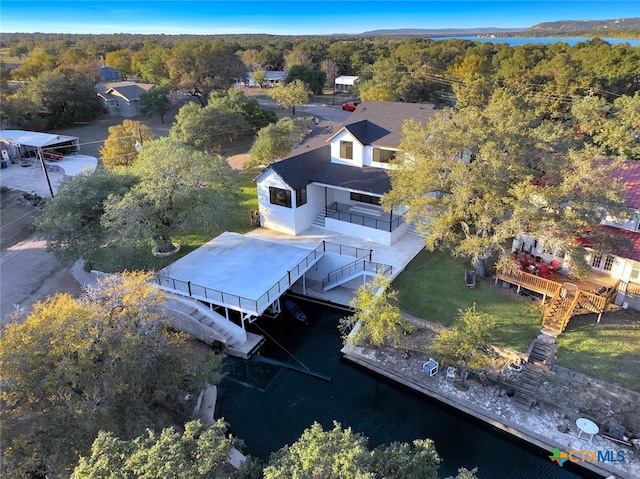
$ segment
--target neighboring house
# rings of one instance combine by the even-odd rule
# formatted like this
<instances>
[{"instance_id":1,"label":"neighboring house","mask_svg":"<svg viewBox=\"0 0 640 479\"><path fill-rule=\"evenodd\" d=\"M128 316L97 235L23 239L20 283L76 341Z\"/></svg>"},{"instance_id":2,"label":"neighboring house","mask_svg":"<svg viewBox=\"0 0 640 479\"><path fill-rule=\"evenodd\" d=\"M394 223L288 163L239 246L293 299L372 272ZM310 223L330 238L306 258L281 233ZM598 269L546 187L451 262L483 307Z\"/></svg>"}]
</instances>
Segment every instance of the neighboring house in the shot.
<instances>
[{"instance_id":1,"label":"neighboring house","mask_svg":"<svg viewBox=\"0 0 640 479\"><path fill-rule=\"evenodd\" d=\"M404 121L411 118L426 123L437 111L432 104L418 104L387 102L363 102L342 126L326 140L326 145L276 162L267 167L257 178L258 197L262 227L297 236L314 224L333 231L383 244L390 245L405 234L410 226L403 220L407 209L400 205L385 213L380 205L380 198L390 190L390 180L387 171L390 161L396 157L401 139L401 128Z\"/></svg>"},{"instance_id":2,"label":"neighboring house","mask_svg":"<svg viewBox=\"0 0 640 479\"><path fill-rule=\"evenodd\" d=\"M335 92L349 92L358 80L360 78L357 76L338 76L335 80Z\"/></svg>"},{"instance_id":3,"label":"neighboring house","mask_svg":"<svg viewBox=\"0 0 640 479\"><path fill-rule=\"evenodd\" d=\"M151 89L155 85L130 81L123 81L121 82L114 82L98 83L95 87L96 92L101 99L105 109L110 116L133 117L140 115L139 104L140 96Z\"/></svg>"},{"instance_id":4,"label":"neighboring house","mask_svg":"<svg viewBox=\"0 0 640 479\"><path fill-rule=\"evenodd\" d=\"M248 78L248 85L251 87L273 87L281 85L285 83L287 77L287 73L283 71L265 71L265 79L262 84L258 84L253 81L253 73L249 73Z\"/></svg>"},{"instance_id":5,"label":"neighboring house","mask_svg":"<svg viewBox=\"0 0 640 479\"><path fill-rule=\"evenodd\" d=\"M610 217L604 218L599 227L614 240L610 254L601 254L591 249L588 243L582 243L590 252L589 260L592 270L598 274L603 274L615 280L619 280L618 292L615 303L636 309L640 309L640 162L630 162L628 166L618 173L619 181L625 185L624 193L629 213L630 220L621 223ZM530 251L532 256L540 256L543 261L557 260L561 262L565 259L562 252L545 250L545 245L530 237L524 237L514 242L514 247L526 251Z\"/></svg>"}]
</instances>

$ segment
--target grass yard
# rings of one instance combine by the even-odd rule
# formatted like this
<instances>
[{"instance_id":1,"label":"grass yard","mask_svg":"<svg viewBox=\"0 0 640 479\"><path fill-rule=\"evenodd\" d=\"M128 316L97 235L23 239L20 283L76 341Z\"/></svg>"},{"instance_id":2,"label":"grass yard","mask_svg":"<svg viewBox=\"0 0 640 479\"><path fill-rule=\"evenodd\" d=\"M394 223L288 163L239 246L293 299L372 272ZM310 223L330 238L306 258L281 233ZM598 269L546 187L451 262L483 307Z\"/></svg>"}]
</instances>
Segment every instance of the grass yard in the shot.
<instances>
[{"instance_id":1,"label":"grass yard","mask_svg":"<svg viewBox=\"0 0 640 479\"><path fill-rule=\"evenodd\" d=\"M556 363L569 369L640 392L640 319L638 312L630 310L622 310L605 313L600 323L596 323L596 315L583 315L573 318L566 329L557 339Z\"/></svg>"},{"instance_id":2,"label":"grass yard","mask_svg":"<svg viewBox=\"0 0 640 479\"><path fill-rule=\"evenodd\" d=\"M470 264L466 261L441 252L430 252L423 250L393 282L392 287L399 291L400 306L402 310L414 316L449 327L455 325L459 311L476 304L476 310L491 316L495 322L492 334L492 344L523 352L537 335L541 326L542 312L538 303L528 298L516 295L513 290L494 286L493 279L477 279L476 288L467 288L464 281L464 269L471 269Z\"/></svg>"},{"instance_id":3,"label":"grass yard","mask_svg":"<svg viewBox=\"0 0 640 479\"><path fill-rule=\"evenodd\" d=\"M255 178L259 174L260 169L238 171L240 187L238 202L238 206L223 217L217 219L217 226L214 228L194 230L187 234L177 235L172 239L182 247L178 253L169 257L156 257L151 254L152 243L148 242L142 242L134 249L129 248L125 249L112 247L105 248L91 256L88 266L108 273L126 270L158 270L168 265L206 243L215 237L226 231L245 233L254 227L250 226L250 213L258 208Z\"/></svg>"}]
</instances>

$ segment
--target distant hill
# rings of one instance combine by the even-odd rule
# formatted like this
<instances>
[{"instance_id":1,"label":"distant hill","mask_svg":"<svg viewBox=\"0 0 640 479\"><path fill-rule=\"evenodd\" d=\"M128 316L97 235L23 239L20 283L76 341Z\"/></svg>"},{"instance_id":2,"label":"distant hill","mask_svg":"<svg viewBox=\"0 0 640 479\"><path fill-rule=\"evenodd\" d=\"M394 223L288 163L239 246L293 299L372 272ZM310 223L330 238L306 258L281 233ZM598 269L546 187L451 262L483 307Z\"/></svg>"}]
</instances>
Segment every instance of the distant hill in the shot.
<instances>
[{"instance_id":1,"label":"distant hill","mask_svg":"<svg viewBox=\"0 0 640 479\"><path fill-rule=\"evenodd\" d=\"M433 29L391 29L375 30L364 32L360 35L367 36L425 36L430 37L453 36L470 36L494 34L505 35L521 32L527 29L522 28L504 28L482 27L476 28L455 28Z\"/></svg>"},{"instance_id":2,"label":"distant hill","mask_svg":"<svg viewBox=\"0 0 640 479\"><path fill-rule=\"evenodd\" d=\"M574 20L566 20L541 23L533 26L529 29L539 32L542 31L547 33L559 34L593 32L617 32L640 31L640 18L624 18L622 19L598 20L586 20L582 21Z\"/></svg>"},{"instance_id":3,"label":"distant hill","mask_svg":"<svg viewBox=\"0 0 640 479\"><path fill-rule=\"evenodd\" d=\"M580 34L590 34L603 36L607 33L619 33L627 35L636 33L640 36L640 18L624 18L622 19L598 20L566 20L541 23L528 28L499 28L489 27L467 28L421 29L390 29L366 31L359 35L366 36L417 36L432 37L455 36L485 36L489 35L502 36L564 36Z\"/></svg>"}]
</instances>

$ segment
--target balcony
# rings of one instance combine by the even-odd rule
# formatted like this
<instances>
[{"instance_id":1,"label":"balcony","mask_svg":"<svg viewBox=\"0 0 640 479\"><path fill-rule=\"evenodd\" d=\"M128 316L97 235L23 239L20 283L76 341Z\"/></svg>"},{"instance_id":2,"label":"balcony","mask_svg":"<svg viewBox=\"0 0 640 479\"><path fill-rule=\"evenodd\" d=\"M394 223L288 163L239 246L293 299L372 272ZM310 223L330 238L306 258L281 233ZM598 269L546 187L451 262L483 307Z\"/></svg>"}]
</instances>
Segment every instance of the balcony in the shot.
<instances>
[{"instance_id":1,"label":"balcony","mask_svg":"<svg viewBox=\"0 0 640 479\"><path fill-rule=\"evenodd\" d=\"M326 208L325 218L332 219L363 227L370 228L386 232L392 232L404 224L404 214L393 214L385 213L380 206L365 203L347 204L335 202Z\"/></svg>"}]
</instances>

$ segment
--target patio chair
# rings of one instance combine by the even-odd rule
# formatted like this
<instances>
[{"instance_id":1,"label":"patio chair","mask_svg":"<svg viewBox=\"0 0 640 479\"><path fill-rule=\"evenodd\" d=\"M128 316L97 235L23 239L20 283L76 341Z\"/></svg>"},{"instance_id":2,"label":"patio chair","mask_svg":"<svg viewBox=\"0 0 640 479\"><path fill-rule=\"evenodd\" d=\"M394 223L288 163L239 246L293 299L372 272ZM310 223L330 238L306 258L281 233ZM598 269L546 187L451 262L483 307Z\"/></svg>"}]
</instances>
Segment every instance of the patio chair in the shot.
<instances>
[{"instance_id":1,"label":"patio chair","mask_svg":"<svg viewBox=\"0 0 640 479\"><path fill-rule=\"evenodd\" d=\"M431 358L428 361L424 363L422 368L423 372L427 374L431 377L437 374L438 372L438 362Z\"/></svg>"},{"instance_id":2,"label":"patio chair","mask_svg":"<svg viewBox=\"0 0 640 479\"><path fill-rule=\"evenodd\" d=\"M446 371L446 379L448 379L455 380L456 376L456 368L449 366Z\"/></svg>"}]
</instances>

